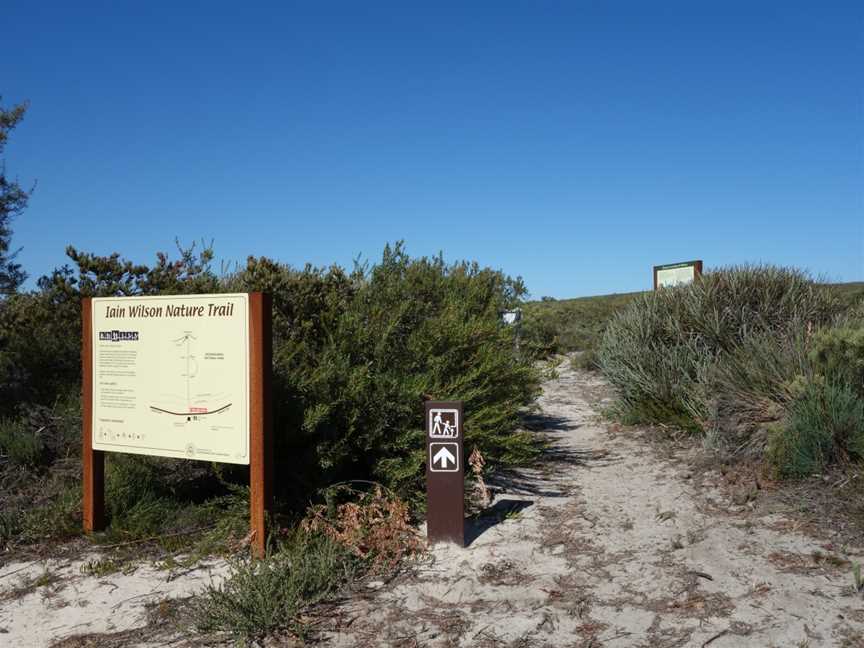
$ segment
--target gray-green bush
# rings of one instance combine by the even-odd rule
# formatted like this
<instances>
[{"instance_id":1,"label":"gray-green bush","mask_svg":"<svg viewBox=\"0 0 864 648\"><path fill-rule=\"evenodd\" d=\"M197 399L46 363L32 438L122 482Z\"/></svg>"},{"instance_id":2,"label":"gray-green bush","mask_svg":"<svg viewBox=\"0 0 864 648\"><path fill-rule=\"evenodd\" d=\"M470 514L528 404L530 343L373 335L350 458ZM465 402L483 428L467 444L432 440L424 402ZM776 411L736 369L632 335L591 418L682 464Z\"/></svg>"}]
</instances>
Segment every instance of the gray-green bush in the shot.
<instances>
[{"instance_id":1,"label":"gray-green bush","mask_svg":"<svg viewBox=\"0 0 864 648\"><path fill-rule=\"evenodd\" d=\"M768 438L768 458L782 477L805 477L822 471L828 464L847 461L851 453L856 458L864 458L864 398L846 382L820 377L805 385L800 395L791 402L786 420L774 427Z\"/></svg>"},{"instance_id":2,"label":"gray-green bush","mask_svg":"<svg viewBox=\"0 0 864 648\"><path fill-rule=\"evenodd\" d=\"M735 453L765 454L780 476L801 477L823 470L829 464L864 458L864 326L854 301L837 299L833 290L815 283L799 270L747 265L708 273L694 284L640 296L609 325L600 353L602 368L619 393L618 415L629 421L670 423L707 434L714 447Z\"/></svg>"},{"instance_id":3,"label":"gray-green bush","mask_svg":"<svg viewBox=\"0 0 864 648\"><path fill-rule=\"evenodd\" d=\"M280 545L280 549L263 560L234 560L229 578L219 586L211 586L193 601L192 614L194 630L206 634L224 634L244 643L263 638L276 631L289 630L296 634L303 634L303 626L297 622L298 613L304 608L321 600L340 588L351 578L357 565L347 552L334 541L322 535L297 532Z\"/></svg>"},{"instance_id":4,"label":"gray-green bush","mask_svg":"<svg viewBox=\"0 0 864 648\"><path fill-rule=\"evenodd\" d=\"M829 323L840 309L836 300L801 271L770 266L736 266L708 272L693 284L642 294L613 318L605 332L599 355L602 370L618 392L622 415L634 421L659 421L701 430L709 425L714 407L712 390L707 389L712 371L721 359L739 349L746 340L762 334L780 338L805 328Z\"/></svg>"}]
</instances>

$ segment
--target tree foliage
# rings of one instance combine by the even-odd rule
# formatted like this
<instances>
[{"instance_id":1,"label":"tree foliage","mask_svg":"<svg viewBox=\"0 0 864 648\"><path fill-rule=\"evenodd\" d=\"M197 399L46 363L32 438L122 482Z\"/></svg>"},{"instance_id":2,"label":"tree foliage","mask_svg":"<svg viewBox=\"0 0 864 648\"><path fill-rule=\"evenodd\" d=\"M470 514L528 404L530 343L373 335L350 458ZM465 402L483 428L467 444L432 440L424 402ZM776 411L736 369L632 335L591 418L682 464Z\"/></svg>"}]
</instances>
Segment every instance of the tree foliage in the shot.
<instances>
[{"instance_id":1,"label":"tree foliage","mask_svg":"<svg viewBox=\"0 0 864 648\"><path fill-rule=\"evenodd\" d=\"M6 174L5 160L0 157L0 296L15 292L27 276L20 265L15 262L18 251L11 248L12 220L26 208L30 193L25 191L16 180L10 179ZM5 109L0 105L0 155L2 157L10 133L23 118L28 105L24 103Z\"/></svg>"}]
</instances>

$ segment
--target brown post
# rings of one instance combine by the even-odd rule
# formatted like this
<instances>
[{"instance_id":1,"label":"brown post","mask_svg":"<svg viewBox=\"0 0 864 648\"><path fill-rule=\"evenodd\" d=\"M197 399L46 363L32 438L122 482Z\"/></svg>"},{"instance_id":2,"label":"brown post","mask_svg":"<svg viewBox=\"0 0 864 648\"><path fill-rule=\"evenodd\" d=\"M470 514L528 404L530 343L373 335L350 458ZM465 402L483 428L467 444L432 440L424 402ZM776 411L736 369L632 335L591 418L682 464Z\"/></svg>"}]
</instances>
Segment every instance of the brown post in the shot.
<instances>
[{"instance_id":1,"label":"brown post","mask_svg":"<svg viewBox=\"0 0 864 648\"><path fill-rule=\"evenodd\" d=\"M83 528L86 533L102 530L105 526L104 491L104 452L93 450L92 443L93 370L92 321L91 298L83 298L81 302L82 316L82 344L81 349L82 371L82 455L83 477Z\"/></svg>"},{"instance_id":2,"label":"brown post","mask_svg":"<svg viewBox=\"0 0 864 648\"><path fill-rule=\"evenodd\" d=\"M271 400L272 343L272 299L270 295L259 293L249 293L250 347L250 528L252 534L252 547L254 555L260 558L265 555L267 539L266 516L271 511L273 492L273 446Z\"/></svg>"},{"instance_id":3,"label":"brown post","mask_svg":"<svg viewBox=\"0 0 864 648\"><path fill-rule=\"evenodd\" d=\"M425 406L427 481L427 536L430 543L448 541L463 547L465 542L464 523L464 463L463 440L463 402L442 402L426 401Z\"/></svg>"}]
</instances>

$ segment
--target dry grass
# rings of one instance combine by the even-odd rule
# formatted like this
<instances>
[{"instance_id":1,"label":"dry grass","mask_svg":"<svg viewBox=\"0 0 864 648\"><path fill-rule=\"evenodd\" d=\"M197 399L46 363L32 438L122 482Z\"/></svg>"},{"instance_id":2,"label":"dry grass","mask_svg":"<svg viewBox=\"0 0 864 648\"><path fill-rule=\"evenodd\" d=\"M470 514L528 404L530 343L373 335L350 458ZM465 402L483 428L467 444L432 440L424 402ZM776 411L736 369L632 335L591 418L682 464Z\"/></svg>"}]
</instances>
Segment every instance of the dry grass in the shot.
<instances>
[{"instance_id":1,"label":"dry grass","mask_svg":"<svg viewBox=\"0 0 864 648\"><path fill-rule=\"evenodd\" d=\"M372 572L382 572L391 570L405 558L420 553L425 547L424 541L411 523L408 504L379 485L375 485L372 491L361 495L359 501L340 504L334 510L326 505L318 505L310 508L301 526L307 532L325 534L360 559L369 563Z\"/></svg>"}]
</instances>

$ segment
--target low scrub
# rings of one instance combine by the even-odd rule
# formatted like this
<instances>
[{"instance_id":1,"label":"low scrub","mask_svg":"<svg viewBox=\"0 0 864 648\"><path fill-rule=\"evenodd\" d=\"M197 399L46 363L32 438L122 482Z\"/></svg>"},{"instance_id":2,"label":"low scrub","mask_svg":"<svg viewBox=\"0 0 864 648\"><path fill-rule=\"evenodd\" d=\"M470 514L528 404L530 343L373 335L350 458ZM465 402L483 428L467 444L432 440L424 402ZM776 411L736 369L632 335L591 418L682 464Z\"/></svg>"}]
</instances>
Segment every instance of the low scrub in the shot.
<instances>
[{"instance_id":1,"label":"low scrub","mask_svg":"<svg viewBox=\"0 0 864 648\"><path fill-rule=\"evenodd\" d=\"M850 459L864 459L864 397L848 383L820 377L804 385L800 394L791 402L784 420L773 427L768 440L768 458L782 477L803 477L821 473L829 464L846 463Z\"/></svg>"},{"instance_id":2,"label":"low scrub","mask_svg":"<svg viewBox=\"0 0 864 648\"><path fill-rule=\"evenodd\" d=\"M295 532L292 537L284 539L279 548L262 560L237 559L232 563L230 575L222 585L209 587L192 602L193 628L204 635L222 634L245 643L260 639L279 632L289 632L295 635L304 635L304 627L297 619L303 609L328 597L353 578L358 567L351 555L334 540L326 536Z\"/></svg>"},{"instance_id":3,"label":"low scrub","mask_svg":"<svg viewBox=\"0 0 864 648\"><path fill-rule=\"evenodd\" d=\"M332 596L337 591L363 576L391 574L405 559L411 558L423 551L425 544L409 522L407 503L378 484L342 484L326 489L326 503L310 507L300 525L279 535L271 545L272 552L263 560L241 560L233 562L229 576L223 584L209 587L194 603L193 614L195 630L206 635L223 634L245 643L283 632L302 637L307 629L299 619L305 609Z\"/></svg>"},{"instance_id":4,"label":"low scrub","mask_svg":"<svg viewBox=\"0 0 864 648\"><path fill-rule=\"evenodd\" d=\"M575 352L585 352L592 355L599 346L606 326L613 315L632 301L639 293L628 293L561 300L547 298L526 304L521 330L524 346L537 357L546 357L551 355ZM596 366L592 363L586 363L584 368L590 369Z\"/></svg>"},{"instance_id":5,"label":"low scrub","mask_svg":"<svg viewBox=\"0 0 864 648\"><path fill-rule=\"evenodd\" d=\"M862 306L836 298L836 290L815 283L799 270L762 266L723 268L707 274L692 284L639 296L609 324L599 354L599 365L620 396L614 413L626 421L671 424L705 434L713 446L727 452L765 454L780 476L799 477L822 471L827 465L863 458L864 415L864 325L858 313Z\"/></svg>"}]
</instances>

